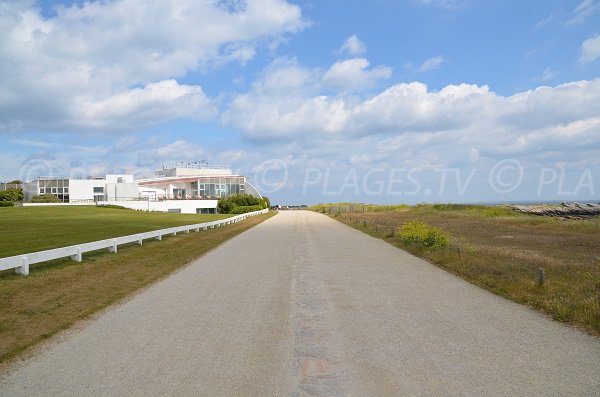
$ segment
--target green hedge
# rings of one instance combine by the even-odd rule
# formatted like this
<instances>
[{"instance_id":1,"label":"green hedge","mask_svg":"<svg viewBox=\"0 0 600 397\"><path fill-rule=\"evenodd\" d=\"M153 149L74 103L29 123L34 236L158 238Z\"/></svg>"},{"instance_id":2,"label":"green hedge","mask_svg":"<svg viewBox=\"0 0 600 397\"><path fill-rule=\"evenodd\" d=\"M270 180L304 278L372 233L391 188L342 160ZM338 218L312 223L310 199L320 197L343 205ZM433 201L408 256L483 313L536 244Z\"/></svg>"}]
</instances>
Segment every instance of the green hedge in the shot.
<instances>
[{"instance_id":1,"label":"green hedge","mask_svg":"<svg viewBox=\"0 0 600 397\"><path fill-rule=\"evenodd\" d=\"M265 201L249 194L242 193L238 194L232 194L219 200L218 205L219 213L226 214L238 214L260 210L267 208L267 205Z\"/></svg>"},{"instance_id":2,"label":"green hedge","mask_svg":"<svg viewBox=\"0 0 600 397\"><path fill-rule=\"evenodd\" d=\"M34 203L58 203L62 201L57 197L51 194L43 194L41 195L37 195L32 197L31 202Z\"/></svg>"},{"instance_id":3,"label":"green hedge","mask_svg":"<svg viewBox=\"0 0 600 397\"><path fill-rule=\"evenodd\" d=\"M0 201L0 207L13 207L14 205L15 204L11 201Z\"/></svg>"},{"instance_id":4,"label":"green hedge","mask_svg":"<svg viewBox=\"0 0 600 397\"><path fill-rule=\"evenodd\" d=\"M264 207L260 205L255 205L253 206L235 206L232 211L231 214L240 214L257 211L264 209Z\"/></svg>"}]
</instances>

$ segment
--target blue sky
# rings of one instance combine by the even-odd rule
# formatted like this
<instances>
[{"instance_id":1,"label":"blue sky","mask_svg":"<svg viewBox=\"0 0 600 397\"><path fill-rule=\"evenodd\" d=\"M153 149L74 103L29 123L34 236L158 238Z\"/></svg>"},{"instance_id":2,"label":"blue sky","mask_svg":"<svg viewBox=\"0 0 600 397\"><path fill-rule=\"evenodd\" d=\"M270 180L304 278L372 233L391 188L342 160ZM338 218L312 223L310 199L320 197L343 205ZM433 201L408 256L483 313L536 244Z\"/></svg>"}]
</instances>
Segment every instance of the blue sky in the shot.
<instances>
[{"instance_id":1,"label":"blue sky","mask_svg":"<svg viewBox=\"0 0 600 397\"><path fill-rule=\"evenodd\" d=\"M473 0L341 1L154 1L151 6L134 0L110 2L0 1L0 181L44 175L87 176L120 171L148 177L158 165L175 161L207 159L211 164L227 164L250 179L276 202L299 203L350 201L390 203L600 199L600 1L477 1Z\"/></svg>"}]
</instances>

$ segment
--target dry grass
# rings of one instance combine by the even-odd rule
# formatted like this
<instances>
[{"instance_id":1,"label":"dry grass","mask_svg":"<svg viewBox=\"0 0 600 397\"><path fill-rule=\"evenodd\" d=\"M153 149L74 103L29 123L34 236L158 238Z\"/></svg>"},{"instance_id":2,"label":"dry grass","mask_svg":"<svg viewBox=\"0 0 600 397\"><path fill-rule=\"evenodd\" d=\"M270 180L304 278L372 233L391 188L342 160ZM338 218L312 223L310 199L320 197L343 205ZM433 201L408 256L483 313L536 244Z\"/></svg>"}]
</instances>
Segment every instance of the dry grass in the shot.
<instances>
[{"instance_id":1,"label":"dry grass","mask_svg":"<svg viewBox=\"0 0 600 397\"><path fill-rule=\"evenodd\" d=\"M120 246L118 255L103 251L85 255L83 264L64 259L32 266L32 273L27 277L4 273L0 279L0 299L2 303L0 314L0 363L15 357L27 349L62 330L67 329L80 320L88 318L93 314L144 287L164 277L227 240L274 215L270 213L249 218L245 221L198 233L182 234L157 241L144 242L144 246L130 245Z\"/></svg>"},{"instance_id":2,"label":"dry grass","mask_svg":"<svg viewBox=\"0 0 600 397\"><path fill-rule=\"evenodd\" d=\"M478 206L423 206L400 208L392 211L332 214L334 218L428 260L472 283L515 301L545 312L557 320L575 325L591 334L600 335L600 219L578 220L566 220L515 214L504 208L493 208ZM429 225L443 229L452 235L451 243L447 248L431 249L402 243L397 235L397 228L405 222L414 220L424 222ZM537 282L537 268L545 268L546 283L540 287Z\"/></svg>"}]
</instances>

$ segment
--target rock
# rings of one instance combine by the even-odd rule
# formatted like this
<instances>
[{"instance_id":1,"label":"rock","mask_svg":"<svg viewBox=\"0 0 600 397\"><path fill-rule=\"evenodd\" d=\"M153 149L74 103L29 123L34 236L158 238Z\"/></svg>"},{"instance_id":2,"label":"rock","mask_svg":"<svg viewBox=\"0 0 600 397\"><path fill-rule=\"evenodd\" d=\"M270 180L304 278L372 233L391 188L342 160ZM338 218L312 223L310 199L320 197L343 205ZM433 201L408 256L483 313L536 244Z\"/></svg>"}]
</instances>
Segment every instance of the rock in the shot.
<instances>
[{"instance_id":1,"label":"rock","mask_svg":"<svg viewBox=\"0 0 600 397\"><path fill-rule=\"evenodd\" d=\"M600 216L600 204L596 203L583 203L571 202L569 203L562 203L558 205L543 205L527 206L519 205L509 206L514 211L527 214L542 216L549 216L570 219L585 219Z\"/></svg>"}]
</instances>

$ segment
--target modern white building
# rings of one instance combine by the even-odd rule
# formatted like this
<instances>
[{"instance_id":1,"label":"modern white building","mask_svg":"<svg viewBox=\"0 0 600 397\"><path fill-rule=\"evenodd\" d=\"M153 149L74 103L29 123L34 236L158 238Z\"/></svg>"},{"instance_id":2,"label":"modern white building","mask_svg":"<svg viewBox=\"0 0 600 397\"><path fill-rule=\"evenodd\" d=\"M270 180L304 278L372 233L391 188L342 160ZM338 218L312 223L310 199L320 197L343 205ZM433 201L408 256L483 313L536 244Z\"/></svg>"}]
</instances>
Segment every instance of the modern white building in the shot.
<instances>
[{"instance_id":1,"label":"modern white building","mask_svg":"<svg viewBox=\"0 0 600 397\"><path fill-rule=\"evenodd\" d=\"M45 194L53 194L64 203L74 204L87 202L102 205L112 204L138 210L167 212L212 214L217 212L218 199L236 193L247 193L259 198L263 198L256 188L250 184L245 176L234 174L228 166L212 166L197 162L188 163L179 163L171 167L163 167L155 172L155 177L134 180L132 175L108 175L104 178L75 179L57 178L38 178L24 184L25 202L30 201L34 195Z\"/></svg>"},{"instance_id":2,"label":"modern white building","mask_svg":"<svg viewBox=\"0 0 600 397\"><path fill-rule=\"evenodd\" d=\"M24 202L30 202L33 196L45 194L51 194L55 196L63 203L81 203L123 199L138 196L138 186L134 181L132 175L106 175L106 177L91 177L87 179L74 179L55 177L39 177L23 184Z\"/></svg>"},{"instance_id":3,"label":"modern white building","mask_svg":"<svg viewBox=\"0 0 600 397\"><path fill-rule=\"evenodd\" d=\"M211 166L196 162L192 163L180 163L173 167L165 167L155 172L155 177L137 180L139 187L140 198L144 199L149 203L156 203L152 206L160 211L191 213L216 213L218 199L236 193L247 193L259 198L263 198L256 188L250 184L245 176L233 174L231 169L226 166Z\"/></svg>"}]
</instances>

